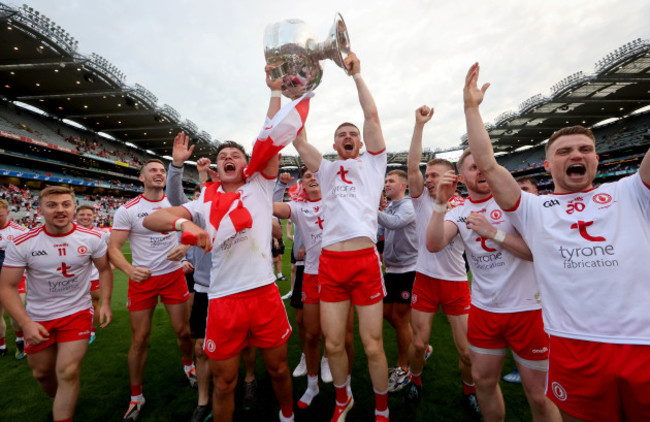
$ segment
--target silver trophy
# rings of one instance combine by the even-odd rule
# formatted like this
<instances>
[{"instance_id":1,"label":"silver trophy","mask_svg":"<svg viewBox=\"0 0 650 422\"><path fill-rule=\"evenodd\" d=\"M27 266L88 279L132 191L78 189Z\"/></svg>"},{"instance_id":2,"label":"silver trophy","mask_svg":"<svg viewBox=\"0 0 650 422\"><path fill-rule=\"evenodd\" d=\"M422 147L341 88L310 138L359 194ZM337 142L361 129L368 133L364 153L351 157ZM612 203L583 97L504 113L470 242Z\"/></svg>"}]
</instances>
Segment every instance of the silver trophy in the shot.
<instances>
[{"instance_id":1,"label":"silver trophy","mask_svg":"<svg viewBox=\"0 0 650 422\"><path fill-rule=\"evenodd\" d=\"M347 72L344 62L350 51L350 42L345 23L341 15L337 12L334 22L326 40L322 42L317 42L315 32L303 21L296 19L291 19L268 25L265 30L264 37L264 53L267 64L273 67L270 73L272 79L283 78L282 94L289 98L294 99L309 91L313 90L320 84L323 72L320 61L326 59L330 59Z\"/></svg>"}]
</instances>

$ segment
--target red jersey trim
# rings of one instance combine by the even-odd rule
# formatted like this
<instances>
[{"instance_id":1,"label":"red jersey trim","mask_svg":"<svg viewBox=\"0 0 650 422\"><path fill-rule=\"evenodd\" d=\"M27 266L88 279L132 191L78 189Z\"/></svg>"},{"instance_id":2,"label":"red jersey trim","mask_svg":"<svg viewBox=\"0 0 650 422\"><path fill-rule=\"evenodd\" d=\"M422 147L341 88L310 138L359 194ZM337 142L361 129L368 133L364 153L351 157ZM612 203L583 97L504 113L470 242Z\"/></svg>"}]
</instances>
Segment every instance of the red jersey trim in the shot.
<instances>
[{"instance_id":1,"label":"red jersey trim","mask_svg":"<svg viewBox=\"0 0 650 422\"><path fill-rule=\"evenodd\" d=\"M261 176L268 180L273 180L277 178L278 177L277 173L275 176L268 176L262 171L260 171Z\"/></svg>"},{"instance_id":2,"label":"red jersey trim","mask_svg":"<svg viewBox=\"0 0 650 422\"><path fill-rule=\"evenodd\" d=\"M80 226L77 226L77 229L81 232L91 234L99 238L103 237L102 236L98 231L92 229L88 229L84 227Z\"/></svg>"},{"instance_id":3,"label":"red jersey trim","mask_svg":"<svg viewBox=\"0 0 650 422\"><path fill-rule=\"evenodd\" d=\"M563 193L553 193L550 195L565 195L581 193L587 193L592 191L596 189L596 188L593 187L584 191L569 192Z\"/></svg>"},{"instance_id":4,"label":"red jersey trim","mask_svg":"<svg viewBox=\"0 0 650 422\"><path fill-rule=\"evenodd\" d=\"M166 196L164 193L163 196L160 200L152 200L145 197L144 194L142 194L138 196L142 197L141 198L149 202L153 202L153 203L162 201L163 200L167 197Z\"/></svg>"},{"instance_id":5,"label":"red jersey trim","mask_svg":"<svg viewBox=\"0 0 650 422\"><path fill-rule=\"evenodd\" d=\"M0 230L3 230L10 226L12 222L10 221L8 221L5 226L0 228Z\"/></svg>"},{"instance_id":6,"label":"red jersey trim","mask_svg":"<svg viewBox=\"0 0 650 422\"><path fill-rule=\"evenodd\" d=\"M47 235L51 237L63 237L69 235L75 231L78 227L77 225L73 223L73 228L69 232L62 234L55 234L47 232L47 231L44 224L43 227L43 232Z\"/></svg>"},{"instance_id":7,"label":"red jersey trim","mask_svg":"<svg viewBox=\"0 0 650 422\"><path fill-rule=\"evenodd\" d=\"M24 231L25 232L29 231L29 229L12 221L13 222L9 222L9 226L10 226L13 228Z\"/></svg>"},{"instance_id":8,"label":"red jersey trim","mask_svg":"<svg viewBox=\"0 0 650 422\"><path fill-rule=\"evenodd\" d=\"M20 235L14 239L14 243L16 246L33 237L37 236L44 230L44 226L40 226L38 227L33 229L24 234Z\"/></svg>"},{"instance_id":9,"label":"red jersey trim","mask_svg":"<svg viewBox=\"0 0 650 422\"><path fill-rule=\"evenodd\" d=\"M472 200L472 199L469 195L466 199L468 200L472 203L477 204L486 202L491 199L492 199L493 195L490 195L490 196L482 200Z\"/></svg>"},{"instance_id":10,"label":"red jersey trim","mask_svg":"<svg viewBox=\"0 0 650 422\"><path fill-rule=\"evenodd\" d=\"M383 149L377 152L374 152L367 150L368 153L372 155L379 155L386 151L386 148Z\"/></svg>"},{"instance_id":11,"label":"red jersey trim","mask_svg":"<svg viewBox=\"0 0 650 422\"><path fill-rule=\"evenodd\" d=\"M518 199L517 200L515 204L512 208L508 209L503 209L503 211L508 212L513 212L518 209L521 201L522 195L520 194Z\"/></svg>"},{"instance_id":12,"label":"red jersey trim","mask_svg":"<svg viewBox=\"0 0 650 422\"><path fill-rule=\"evenodd\" d=\"M193 221L193 219L191 211L186 207L182 204L179 206L183 208L189 213L190 217L190 221Z\"/></svg>"},{"instance_id":13,"label":"red jersey trim","mask_svg":"<svg viewBox=\"0 0 650 422\"><path fill-rule=\"evenodd\" d=\"M126 203L124 206L127 209L140 202L141 195L138 195L138 196Z\"/></svg>"},{"instance_id":14,"label":"red jersey trim","mask_svg":"<svg viewBox=\"0 0 650 422\"><path fill-rule=\"evenodd\" d=\"M647 183L641 178L642 183L644 184L646 188L650 189L650 184Z\"/></svg>"}]
</instances>

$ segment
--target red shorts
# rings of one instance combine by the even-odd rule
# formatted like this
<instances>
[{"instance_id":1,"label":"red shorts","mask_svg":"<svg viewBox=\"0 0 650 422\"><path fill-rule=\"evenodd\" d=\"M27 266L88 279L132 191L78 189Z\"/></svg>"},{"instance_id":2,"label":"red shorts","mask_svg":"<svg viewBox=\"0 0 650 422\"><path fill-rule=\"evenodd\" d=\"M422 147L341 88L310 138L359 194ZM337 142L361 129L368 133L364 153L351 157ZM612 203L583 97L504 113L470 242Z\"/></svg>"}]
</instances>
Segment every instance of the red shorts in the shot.
<instances>
[{"instance_id":1,"label":"red shorts","mask_svg":"<svg viewBox=\"0 0 650 422\"><path fill-rule=\"evenodd\" d=\"M547 396L563 411L572 416L585 421L650 421L650 345L634 345L601 343L551 336L550 343L551 350L549 364L547 387Z\"/></svg>"},{"instance_id":2,"label":"red shorts","mask_svg":"<svg viewBox=\"0 0 650 422\"><path fill-rule=\"evenodd\" d=\"M129 311L139 311L151 308L157 306L159 295L163 304L178 304L187 301L190 297L184 273L181 268L173 272L157 276L153 276L141 282L136 282L129 280L128 296L127 307Z\"/></svg>"},{"instance_id":3,"label":"red shorts","mask_svg":"<svg viewBox=\"0 0 650 422\"><path fill-rule=\"evenodd\" d=\"M292 330L276 284L272 283L266 286L210 300L209 304L206 330L204 344L204 349L209 358L216 360L225 360L237 355L249 344L262 349L270 349L281 346L288 340Z\"/></svg>"},{"instance_id":4,"label":"red shorts","mask_svg":"<svg viewBox=\"0 0 650 422\"><path fill-rule=\"evenodd\" d=\"M39 352L56 343L71 342L90 338L93 321L93 316L94 312L92 307L58 319L46 321L36 321L48 330L49 334L49 338L45 341L37 345L30 345L26 340L24 350L26 354L33 354Z\"/></svg>"},{"instance_id":5,"label":"red shorts","mask_svg":"<svg viewBox=\"0 0 650 422\"><path fill-rule=\"evenodd\" d=\"M446 315L464 315L469 313L471 301L469 285L467 281L462 282L441 280L416 272L415 281L411 301L411 308L422 312L437 313L441 305Z\"/></svg>"},{"instance_id":6,"label":"red shorts","mask_svg":"<svg viewBox=\"0 0 650 422\"><path fill-rule=\"evenodd\" d=\"M471 349L479 353L498 354L505 354L507 346L520 358L531 361L542 361L548 359L548 335L544 332L541 310L506 313L494 313L472 306L469 314L468 325L468 340Z\"/></svg>"},{"instance_id":7,"label":"red shorts","mask_svg":"<svg viewBox=\"0 0 650 422\"><path fill-rule=\"evenodd\" d=\"M375 247L354 251L336 252L323 249L320 257L319 270L319 279L321 287L320 300L326 302L339 302L350 300L352 304L364 306L380 302L386 294L381 270L380 257Z\"/></svg>"},{"instance_id":8,"label":"red shorts","mask_svg":"<svg viewBox=\"0 0 650 422\"><path fill-rule=\"evenodd\" d=\"M19 284L17 288L17 290L19 294L23 294L26 293L26 277L27 276L23 275Z\"/></svg>"},{"instance_id":9,"label":"red shorts","mask_svg":"<svg viewBox=\"0 0 650 422\"><path fill-rule=\"evenodd\" d=\"M95 291L100 290L100 285L99 280L92 280L91 282L91 286L90 291Z\"/></svg>"},{"instance_id":10,"label":"red shorts","mask_svg":"<svg viewBox=\"0 0 650 422\"><path fill-rule=\"evenodd\" d=\"M318 275L305 273L303 276L301 299L303 303L318 304L320 301L320 287Z\"/></svg>"}]
</instances>

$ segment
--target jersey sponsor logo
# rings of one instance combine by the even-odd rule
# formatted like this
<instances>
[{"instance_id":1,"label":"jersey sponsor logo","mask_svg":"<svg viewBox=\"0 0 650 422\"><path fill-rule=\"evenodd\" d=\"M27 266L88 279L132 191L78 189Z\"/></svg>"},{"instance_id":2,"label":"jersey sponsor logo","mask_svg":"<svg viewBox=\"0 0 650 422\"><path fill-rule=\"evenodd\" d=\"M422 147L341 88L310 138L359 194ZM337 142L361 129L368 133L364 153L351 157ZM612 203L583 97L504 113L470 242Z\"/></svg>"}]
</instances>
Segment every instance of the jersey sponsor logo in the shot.
<instances>
[{"instance_id":1,"label":"jersey sponsor logo","mask_svg":"<svg viewBox=\"0 0 650 422\"><path fill-rule=\"evenodd\" d=\"M478 242L480 241L481 243L481 247L487 252L496 252L497 250L498 249L489 248L485 243L488 239L484 237L479 237L474 240Z\"/></svg>"},{"instance_id":2,"label":"jersey sponsor logo","mask_svg":"<svg viewBox=\"0 0 650 422\"><path fill-rule=\"evenodd\" d=\"M580 235L585 239L592 242L602 242L607 240L604 237L600 236L594 236L590 235L587 231L587 227L593 225L594 221L585 221L579 220L578 222L571 225L571 229L578 229Z\"/></svg>"},{"instance_id":3,"label":"jersey sponsor logo","mask_svg":"<svg viewBox=\"0 0 650 422\"><path fill-rule=\"evenodd\" d=\"M344 165L343 167L341 164L340 169L336 174L341 176L341 180L345 183L348 184L352 184L352 181L347 180L346 178L346 174L349 173L349 170L345 170Z\"/></svg>"},{"instance_id":4,"label":"jersey sponsor logo","mask_svg":"<svg viewBox=\"0 0 650 422\"><path fill-rule=\"evenodd\" d=\"M334 187L330 196L337 197L345 197L356 198L356 187L354 186L346 186L342 185L344 186L334 186Z\"/></svg>"},{"instance_id":5,"label":"jersey sponsor logo","mask_svg":"<svg viewBox=\"0 0 650 422\"><path fill-rule=\"evenodd\" d=\"M503 253L500 251L497 252L480 255L469 254L469 258L473 261L474 265L477 270L488 270L506 265L506 264L503 260Z\"/></svg>"},{"instance_id":6,"label":"jersey sponsor logo","mask_svg":"<svg viewBox=\"0 0 650 422\"><path fill-rule=\"evenodd\" d=\"M31 254L33 256L43 256L48 255L46 251L42 250L37 250L39 251L32 251Z\"/></svg>"},{"instance_id":7,"label":"jersey sponsor logo","mask_svg":"<svg viewBox=\"0 0 650 422\"><path fill-rule=\"evenodd\" d=\"M73 277L74 277L74 274L70 273L70 274L66 271L72 268L72 267L67 265L65 262L62 262L61 267L58 267L56 270L61 272L63 276L68 278Z\"/></svg>"},{"instance_id":8,"label":"jersey sponsor logo","mask_svg":"<svg viewBox=\"0 0 650 422\"><path fill-rule=\"evenodd\" d=\"M503 215L502 211L498 209L494 209L490 214L491 219L496 221L497 220L501 219Z\"/></svg>"},{"instance_id":9,"label":"jersey sponsor logo","mask_svg":"<svg viewBox=\"0 0 650 422\"><path fill-rule=\"evenodd\" d=\"M550 200L543 202L543 207L548 208L555 206L560 205L560 204L559 200L555 199L551 199L553 200Z\"/></svg>"},{"instance_id":10,"label":"jersey sponsor logo","mask_svg":"<svg viewBox=\"0 0 650 422\"><path fill-rule=\"evenodd\" d=\"M77 248L77 252L82 255L86 254L88 252L88 248L86 246L82 245Z\"/></svg>"},{"instance_id":11,"label":"jersey sponsor logo","mask_svg":"<svg viewBox=\"0 0 650 422\"><path fill-rule=\"evenodd\" d=\"M592 200L598 204L604 205L612 201L612 196L606 193L600 193L593 196Z\"/></svg>"},{"instance_id":12,"label":"jersey sponsor logo","mask_svg":"<svg viewBox=\"0 0 650 422\"><path fill-rule=\"evenodd\" d=\"M567 203L566 213L570 215L574 213L575 212L582 212L585 208L586 207L583 201L583 197L576 197L576 198L572 200Z\"/></svg>"},{"instance_id":13,"label":"jersey sponsor logo","mask_svg":"<svg viewBox=\"0 0 650 422\"><path fill-rule=\"evenodd\" d=\"M315 224L317 224L319 226L320 230L323 230L323 226L322 224L324 221L324 219L321 219L320 215L317 220L316 219Z\"/></svg>"},{"instance_id":14,"label":"jersey sponsor logo","mask_svg":"<svg viewBox=\"0 0 650 422\"><path fill-rule=\"evenodd\" d=\"M551 386L552 388L553 393L556 398L561 401L566 401L568 397L568 395L566 391L561 385L561 384L557 382L553 382Z\"/></svg>"}]
</instances>

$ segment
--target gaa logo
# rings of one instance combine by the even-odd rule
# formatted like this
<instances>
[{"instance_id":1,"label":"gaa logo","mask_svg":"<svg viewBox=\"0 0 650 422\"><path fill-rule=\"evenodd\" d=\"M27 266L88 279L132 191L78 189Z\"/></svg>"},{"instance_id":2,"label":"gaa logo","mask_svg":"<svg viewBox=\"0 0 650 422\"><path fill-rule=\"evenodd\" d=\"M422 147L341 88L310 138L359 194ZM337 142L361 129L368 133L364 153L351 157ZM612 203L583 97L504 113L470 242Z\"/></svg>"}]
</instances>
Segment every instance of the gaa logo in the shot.
<instances>
[{"instance_id":1,"label":"gaa logo","mask_svg":"<svg viewBox=\"0 0 650 422\"><path fill-rule=\"evenodd\" d=\"M78 247L77 252L82 255L87 253L88 251L87 247L82 245Z\"/></svg>"},{"instance_id":2,"label":"gaa logo","mask_svg":"<svg viewBox=\"0 0 650 422\"><path fill-rule=\"evenodd\" d=\"M593 196L592 200L598 204L606 204L612 201L612 197L609 194L605 193L600 193Z\"/></svg>"},{"instance_id":3,"label":"gaa logo","mask_svg":"<svg viewBox=\"0 0 650 422\"><path fill-rule=\"evenodd\" d=\"M216 350L216 346L213 340L209 339L206 343L206 348L208 352L212 353Z\"/></svg>"},{"instance_id":4,"label":"gaa logo","mask_svg":"<svg viewBox=\"0 0 650 422\"><path fill-rule=\"evenodd\" d=\"M497 220L501 219L503 215L502 211L498 209L494 209L490 214L491 219L496 221Z\"/></svg>"},{"instance_id":5,"label":"gaa logo","mask_svg":"<svg viewBox=\"0 0 650 422\"><path fill-rule=\"evenodd\" d=\"M552 386L552 389L553 393L558 400L562 401L566 401L567 397L567 394L564 388L557 382L553 382L551 388Z\"/></svg>"}]
</instances>

